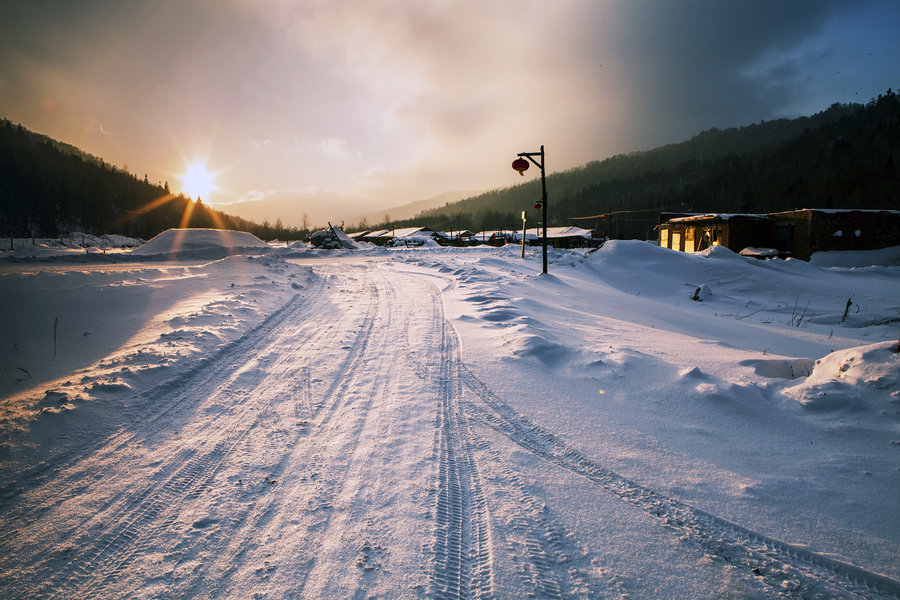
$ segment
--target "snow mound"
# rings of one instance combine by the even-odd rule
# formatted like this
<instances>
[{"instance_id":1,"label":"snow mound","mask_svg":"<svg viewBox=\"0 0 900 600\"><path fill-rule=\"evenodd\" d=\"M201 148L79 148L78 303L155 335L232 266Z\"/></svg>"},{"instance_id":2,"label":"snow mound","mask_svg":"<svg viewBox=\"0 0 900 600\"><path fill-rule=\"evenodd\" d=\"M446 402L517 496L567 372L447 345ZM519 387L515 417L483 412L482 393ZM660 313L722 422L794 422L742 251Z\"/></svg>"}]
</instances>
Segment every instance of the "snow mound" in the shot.
<instances>
[{"instance_id":1,"label":"snow mound","mask_svg":"<svg viewBox=\"0 0 900 600\"><path fill-rule=\"evenodd\" d=\"M900 246L894 246L878 250L858 251L841 251L817 252L812 254L810 262L823 267L849 267L847 268L874 266L900 266Z\"/></svg>"},{"instance_id":2,"label":"snow mound","mask_svg":"<svg viewBox=\"0 0 900 600\"><path fill-rule=\"evenodd\" d=\"M68 234L61 236L61 244L71 248L99 247L103 246L103 240L99 237L90 234L79 232L72 232Z\"/></svg>"},{"instance_id":3,"label":"snow mound","mask_svg":"<svg viewBox=\"0 0 900 600\"><path fill-rule=\"evenodd\" d=\"M139 256L173 256L213 260L236 254L260 254L270 252L270 246L252 234L245 232L214 229L170 229L161 233L130 253Z\"/></svg>"},{"instance_id":4,"label":"snow mound","mask_svg":"<svg viewBox=\"0 0 900 600\"><path fill-rule=\"evenodd\" d=\"M525 358L534 359L548 367L558 366L571 359L573 352L569 347L553 341L544 336L532 334L521 334L508 337L506 343L510 356L520 359Z\"/></svg>"},{"instance_id":5,"label":"snow mound","mask_svg":"<svg viewBox=\"0 0 900 600\"><path fill-rule=\"evenodd\" d=\"M785 389L784 394L809 409L827 411L844 409L859 410L868 408L883 409L889 404L900 405L900 355L897 342L893 341L851 348L834 352L816 361L809 377L799 384Z\"/></svg>"}]
</instances>

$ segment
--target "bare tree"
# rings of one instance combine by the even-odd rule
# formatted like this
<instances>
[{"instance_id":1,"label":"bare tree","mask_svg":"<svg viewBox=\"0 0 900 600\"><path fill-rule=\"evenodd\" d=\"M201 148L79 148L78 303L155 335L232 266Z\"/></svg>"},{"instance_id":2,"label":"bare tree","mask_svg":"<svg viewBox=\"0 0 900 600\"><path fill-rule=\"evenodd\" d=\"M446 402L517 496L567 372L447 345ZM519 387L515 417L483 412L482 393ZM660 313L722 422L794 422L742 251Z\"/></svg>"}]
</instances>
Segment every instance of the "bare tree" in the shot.
<instances>
[{"instance_id":1,"label":"bare tree","mask_svg":"<svg viewBox=\"0 0 900 600\"><path fill-rule=\"evenodd\" d=\"M304 212L301 217L301 230L306 234L308 234L310 226L310 218L308 213Z\"/></svg>"}]
</instances>

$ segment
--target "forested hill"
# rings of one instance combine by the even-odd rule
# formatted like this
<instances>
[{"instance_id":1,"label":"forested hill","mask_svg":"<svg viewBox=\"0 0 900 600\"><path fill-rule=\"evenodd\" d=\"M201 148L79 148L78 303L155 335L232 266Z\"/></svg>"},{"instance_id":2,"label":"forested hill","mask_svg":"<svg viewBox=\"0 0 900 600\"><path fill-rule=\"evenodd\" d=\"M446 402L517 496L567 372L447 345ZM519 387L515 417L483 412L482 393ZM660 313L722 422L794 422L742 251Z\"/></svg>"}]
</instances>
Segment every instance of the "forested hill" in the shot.
<instances>
[{"instance_id":1,"label":"forested hill","mask_svg":"<svg viewBox=\"0 0 900 600\"><path fill-rule=\"evenodd\" d=\"M900 176L896 162L900 157L900 99L890 90L865 105L836 105L811 117L777 120L736 128L706 131L689 140L648 151L621 155L548 176L549 225L578 225L598 228L616 238L652 238L660 211L711 212L770 212L800 208L845 208L900 209ZM49 236L75 229L97 234L118 233L146 239L170 227L222 227L249 231L264 239L298 239L300 230L265 223L261 225L215 211L198 201L171 194L167 184L153 184L65 144L31 132L6 120L0 120L0 236ZM518 228L522 209L530 209L540 197L540 178L531 176L521 185L492 191L421 213L413 218L389 223L393 226L421 225L440 230ZM551 165L553 148L547 149Z\"/></svg>"},{"instance_id":2,"label":"forested hill","mask_svg":"<svg viewBox=\"0 0 900 600\"><path fill-rule=\"evenodd\" d=\"M615 237L643 239L653 237L659 211L720 212L770 212L800 208L900 208L900 182L896 162L900 157L900 99L890 90L865 105L832 105L829 109L810 117L777 120L736 128L706 131L687 141L643 152L617 156L547 177L549 225L576 225L599 228ZM440 229L474 229L515 228L521 226L520 211L529 208L540 198L540 178L532 176L524 184L496 190L419 214L416 218L393 224L399 226L414 224ZM602 221L600 214L611 216Z\"/></svg>"},{"instance_id":3,"label":"forested hill","mask_svg":"<svg viewBox=\"0 0 900 600\"><path fill-rule=\"evenodd\" d=\"M71 146L32 132L5 119L0 121L0 235L14 237L51 237L78 229L93 234L115 233L147 239L167 229L177 227L218 227L252 232L263 239L299 239L301 232L295 228L285 228L280 225L258 224L213 210L201 202L170 193L167 183L154 184L108 164Z\"/></svg>"}]
</instances>

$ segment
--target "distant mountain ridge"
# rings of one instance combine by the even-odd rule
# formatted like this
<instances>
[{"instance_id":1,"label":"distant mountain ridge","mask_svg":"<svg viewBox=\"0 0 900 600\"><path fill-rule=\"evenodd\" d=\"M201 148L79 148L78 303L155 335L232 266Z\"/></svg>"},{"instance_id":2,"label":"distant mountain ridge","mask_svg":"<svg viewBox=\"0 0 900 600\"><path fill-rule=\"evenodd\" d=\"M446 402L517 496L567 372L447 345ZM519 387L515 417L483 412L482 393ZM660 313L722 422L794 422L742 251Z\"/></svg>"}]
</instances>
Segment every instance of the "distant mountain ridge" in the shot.
<instances>
[{"instance_id":1,"label":"distant mountain ridge","mask_svg":"<svg viewBox=\"0 0 900 600\"><path fill-rule=\"evenodd\" d=\"M707 130L683 142L609 158L547 176L549 225L577 225L596 228L616 238L653 238L659 212L771 212L801 208L900 209L900 176L895 162L900 158L900 100L891 89L866 104L836 104L813 116L770 121L736 128ZM228 215L169 192L168 186L153 185L76 148L0 118L0 236L56 235L61 230L78 228L94 234L120 233L136 237L152 237L166 228L182 226L218 226L244 229L264 238L298 239L303 233L295 227L257 223ZM520 211L529 210L540 197L540 178L533 176L523 184L473 195L458 191L371 214L347 229L361 229L388 224L393 227L426 226L439 230L520 228ZM528 226L538 225L533 215Z\"/></svg>"},{"instance_id":2,"label":"distant mountain ridge","mask_svg":"<svg viewBox=\"0 0 900 600\"><path fill-rule=\"evenodd\" d=\"M94 234L117 233L139 238L150 238L167 229L178 227L216 227L248 231L264 239L299 239L302 233L295 228L262 225L213 210L200 202L170 193L167 185L155 185L107 163L70 145L30 131L3 118L0 122L0 235L11 237L52 237L72 231L82 231Z\"/></svg>"},{"instance_id":3,"label":"distant mountain ridge","mask_svg":"<svg viewBox=\"0 0 900 600\"><path fill-rule=\"evenodd\" d=\"M429 198L412 202L408 204L366 214L361 222L373 227L385 221L385 215L389 220L410 219L424 212L441 208L474 196L479 192L473 191L451 191Z\"/></svg>"},{"instance_id":4,"label":"distant mountain ridge","mask_svg":"<svg viewBox=\"0 0 900 600\"><path fill-rule=\"evenodd\" d=\"M812 116L770 121L742 127L707 130L686 141L646 151L620 155L547 176L549 225L575 224L599 228L617 238L653 238L659 211L726 212L771 212L805 207L828 208L900 208L896 162L900 155L900 101L891 89L866 104L836 104ZM540 177L534 177L520 185L491 191L442 207L424 211L412 219L393 221L393 226L423 225L438 229L456 228L481 229L514 228L521 225L520 211L529 209L540 196Z\"/></svg>"}]
</instances>

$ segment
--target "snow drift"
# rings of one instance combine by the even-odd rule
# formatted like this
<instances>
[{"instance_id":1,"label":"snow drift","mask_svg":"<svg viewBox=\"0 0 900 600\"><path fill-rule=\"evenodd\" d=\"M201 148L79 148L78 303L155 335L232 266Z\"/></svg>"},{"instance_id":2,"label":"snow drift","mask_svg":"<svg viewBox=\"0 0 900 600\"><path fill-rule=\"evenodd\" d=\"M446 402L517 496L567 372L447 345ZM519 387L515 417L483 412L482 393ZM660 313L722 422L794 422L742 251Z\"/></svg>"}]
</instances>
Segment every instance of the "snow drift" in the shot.
<instances>
[{"instance_id":1,"label":"snow drift","mask_svg":"<svg viewBox=\"0 0 900 600\"><path fill-rule=\"evenodd\" d=\"M271 250L267 244L252 234L244 232L214 229L169 229L156 236L141 246L131 251L131 255L143 257L173 257L212 260L235 254L263 254Z\"/></svg>"}]
</instances>

